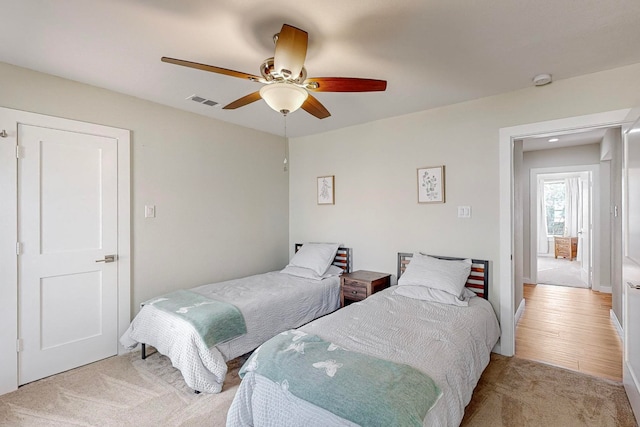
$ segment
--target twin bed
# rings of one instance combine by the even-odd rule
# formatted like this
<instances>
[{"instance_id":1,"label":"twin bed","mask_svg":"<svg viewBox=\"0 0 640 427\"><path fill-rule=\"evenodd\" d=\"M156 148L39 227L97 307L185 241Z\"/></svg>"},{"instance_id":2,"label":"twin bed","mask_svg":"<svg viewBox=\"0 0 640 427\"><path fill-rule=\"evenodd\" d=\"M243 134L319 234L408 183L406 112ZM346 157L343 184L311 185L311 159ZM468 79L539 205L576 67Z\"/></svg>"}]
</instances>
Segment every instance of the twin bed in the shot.
<instances>
[{"instance_id":1,"label":"twin bed","mask_svg":"<svg viewBox=\"0 0 640 427\"><path fill-rule=\"evenodd\" d=\"M120 341L131 349L139 343L149 344L168 356L193 390L215 393L221 390L226 373L226 361L255 350L239 372L243 378L227 416L227 426L335 426L380 425L458 426L500 334L498 322L488 299L488 261L429 256L418 253L398 253L398 284L339 310L339 272L350 270L350 250L336 245L306 244L296 246L296 254L284 270L193 288L189 294L197 297L185 306L181 299L170 311L160 307L170 295L147 301ZM210 301L228 305L241 313L246 325L246 332L224 337L214 345L207 345L198 326L174 314L211 305Z\"/></svg>"},{"instance_id":2,"label":"twin bed","mask_svg":"<svg viewBox=\"0 0 640 427\"><path fill-rule=\"evenodd\" d=\"M458 426L482 372L489 363L490 353L500 334L498 323L492 307L488 301L488 262L479 260L438 259L418 254L401 253L398 257L398 284L293 331L287 331L272 339L257 349L241 370L243 379L227 416L227 426L330 426L385 425ZM366 366L376 366L372 373Z\"/></svg>"},{"instance_id":3,"label":"twin bed","mask_svg":"<svg viewBox=\"0 0 640 427\"><path fill-rule=\"evenodd\" d=\"M226 362L251 351L278 333L305 324L338 308L340 299L340 272L350 272L351 250L335 244L295 244L296 253L287 267L281 271L276 271L228 281L210 284L158 297L145 303L119 341L127 348L132 349L140 342L143 347L141 357L145 357L145 344L151 345L160 353L169 357L174 367L180 370L188 386L198 392L217 393L221 391L227 368ZM246 333L233 334L211 345L206 343L192 319L186 319L177 313L199 310L206 316L211 302L226 304L229 309L237 308L244 321ZM175 298L178 310L168 310L160 305L169 303ZM217 322L229 327L223 318Z\"/></svg>"}]
</instances>

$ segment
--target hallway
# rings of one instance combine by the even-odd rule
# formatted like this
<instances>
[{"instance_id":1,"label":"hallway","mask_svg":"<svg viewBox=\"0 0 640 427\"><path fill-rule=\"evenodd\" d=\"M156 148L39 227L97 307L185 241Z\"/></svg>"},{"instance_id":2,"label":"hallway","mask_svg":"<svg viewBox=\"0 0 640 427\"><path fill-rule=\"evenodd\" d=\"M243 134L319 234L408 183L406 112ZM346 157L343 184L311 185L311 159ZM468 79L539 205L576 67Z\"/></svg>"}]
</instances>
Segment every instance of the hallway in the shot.
<instances>
[{"instance_id":1,"label":"hallway","mask_svg":"<svg viewBox=\"0 0 640 427\"><path fill-rule=\"evenodd\" d=\"M525 310L516 328L516 357L538 361L561 367L620 382L622 381L622 342L610 319L611 295L584 289L561 286L524 284Z\"/></svg>"}]
</instances>

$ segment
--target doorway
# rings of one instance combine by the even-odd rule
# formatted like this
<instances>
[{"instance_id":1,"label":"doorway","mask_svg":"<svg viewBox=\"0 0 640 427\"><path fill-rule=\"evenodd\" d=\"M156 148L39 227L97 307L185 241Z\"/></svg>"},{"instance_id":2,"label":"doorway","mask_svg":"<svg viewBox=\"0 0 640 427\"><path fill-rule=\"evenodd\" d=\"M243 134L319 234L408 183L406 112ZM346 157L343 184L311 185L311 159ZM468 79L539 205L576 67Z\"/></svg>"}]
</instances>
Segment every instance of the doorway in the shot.
<instances>
[{"instance_id":1,"label":"doorway","mask_svg":"<svg viewBox=\"0 0 640 427\"><path fill-rule=\"evenodd\" d=\"M523 275L523 302L526 306L516 326L516 356L620 381L622 377L622 347L620 339L609 317L612 306L611 294L599 292L601 283L610 270L608 251L602 253L601 240L609 241L610 232L608 215L601 219L601 199L605 208L609 205L610 169L602 158L603 146L611 140L614 129L601 128L523 138L522 174L529 179L522 179L523 193L529 196L529 215L524 218L523 233L528 234L528 239L524 239L529 253L529 262L524 262ZM607 176L600 176L601 167Z\"/></svg>"},{"instance_id":2,"label":"doorway","mask_svg":"<svg viewBox=\"0 0 640 427\"><path fill-rule=\"evenodd\" d=\"M0 380L0 394L15 390L21 384L125 351L117 341L130 322L130 131L4 108L0 109L0 197L4 207L0 213L0 266L6 286L0 287Z\"/></svg>"},{"instance_id":3,"label":"doorway","mask_svg":"<svg viewBox=\"0 0 640 427\"><path fill-rule=\"evenodd\" d=\"M594 216L594 193L600 189L594 185L594 175L598 176L598 165L588 165L583 167L579 166L536 169L531 170L530 188L531 200L530 206L531 254L531 283L584 288L592 288L593 264L599 260L599 253L594 257L593 245L594 223L597 228L600 220Z\"/></svg>"},{"instance_id":4,"label":"doorway","mask_svg":"<svg viewBox=\"0 0 640 427\"><path fill-rule=\"evenodd\" d=\"M499 130L500 230L499 273L501 338L494 351L506 356L513 356L515 352L515 325L522 303L522 275L516 276L517 262L523 260L523 253L527 246L522 244L523 230L514 226L522 215L528 215L528 210L514 210L514 196L520 184L518 159L513 156L518 151L517 142L527 137L559 134L573 132L579 130L625 126L630 122L631 109L618 110L503 128ZM612 281L614 310L616 306L616 291L620 296L620 289L615 289L616 281ZM609 247L604 253L611 253Z\"/></svg>"},{"instance_id":5,"label":"doorway","mask_svg":"<svg viewBox=\"0 0 640 427\"><path fill-rule=\"evenodd\" d=\"M514 199L519 182L517 175L519 159L513 155L517 152L517 141L528 136L571 131L577 129L618 127L618 131L631 133L631 124L637 121L640 114L640 108L618 110L504 128L499 130L500 190L500 256L499 263L501 340L494 350L506 356L513 356L515 352L515 325L520 302L518 295L522 285L522 276L516 276L518 258L522 259L522 245L517 244L522 237L522 231L515 226L521 213L514 209ZM610 160L611 176L611 199L606 211L611 221L611 233L608 250L611 255L611 270L609 274L613 300L610 315L620 334L624 331L625 336L624 345L623 378L628 397L636 415L640 413L640 386L630 366L638 360L639 347L629 345L629 286L623 287L622 270L623 253L622 220L627 222L631 219L620 215L627 206L623 201L623 190L627 182L622 180L623 173L622 161L624 157L621 149L622 143L609 145L613 153L603 151L602 156ZM619 317L623 320L621 327L618 321Z\"/></svg>"}]
</instances>

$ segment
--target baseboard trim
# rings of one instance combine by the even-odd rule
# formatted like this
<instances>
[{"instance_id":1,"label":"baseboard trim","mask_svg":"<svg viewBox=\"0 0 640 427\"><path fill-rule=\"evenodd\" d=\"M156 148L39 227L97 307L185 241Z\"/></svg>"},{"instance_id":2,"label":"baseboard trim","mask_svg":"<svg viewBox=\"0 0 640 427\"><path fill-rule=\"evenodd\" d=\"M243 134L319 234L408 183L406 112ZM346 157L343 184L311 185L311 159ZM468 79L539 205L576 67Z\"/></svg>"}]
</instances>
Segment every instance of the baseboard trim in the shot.
<instances>
[{"instance_id":1,"label":"baseboard trim","mask_svg":"<svg viewBox=\"0 0 640 427\"><path fill-rule=\"evenodd\" d=\"M494 347L493 346L492 352L495 353L505 356L512 357L513 355L504 354L503 351L502 353L500 338Z\"/></svg>"},{"instance_id":2,"label":"baseboard trim","mask_svg":"<svg viewBox=\"0 0 640 427\"><path fill-rule=\"evenodd\" d=\"M525 307L525 299L523 298L520 303L518 308L515 314L515 325L517 325L524 311Z\"/></svg>"},{"instance_id":3,"label":"baseboard trim","mask_svg":"<svg viewBox=\"0 0 640 427\"><path fill-rule=\"evenodd\" d=\"M624 342L624 336L623 329L613 309L610 309L610 318L615 327L618 334L623 342Z\"/></svg>"},{"instance_id":4,"label":"baseboard trim","mask_svg":"<svg viewBox=\"0 0 640 427\"><path fill-rule=\"evenodd\" d=\"M597 291L601 292L602 293L607 293L611 294L612 292L612 287L610 286L604 286L600 285Z\"/></svg>"}]
</instances>

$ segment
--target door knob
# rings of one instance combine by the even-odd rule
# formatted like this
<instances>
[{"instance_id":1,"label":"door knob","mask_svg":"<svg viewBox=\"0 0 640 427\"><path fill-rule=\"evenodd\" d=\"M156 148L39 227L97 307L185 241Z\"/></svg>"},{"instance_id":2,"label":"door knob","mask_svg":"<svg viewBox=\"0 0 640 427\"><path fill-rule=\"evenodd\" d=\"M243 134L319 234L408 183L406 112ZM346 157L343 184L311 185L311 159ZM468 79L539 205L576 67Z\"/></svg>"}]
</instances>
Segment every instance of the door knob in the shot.
<instances>
[{"instance_id":1,"label":"door knob","mask_svg":"<svg viewBox=\"0 0 640 427\"><path fill-rule=\"evenodd\" d=\"M116 255L106 255L104 259L94 261L97 263L101 262L108 263L114 262L116 259Z\"/></svg>"}]
</instances>

